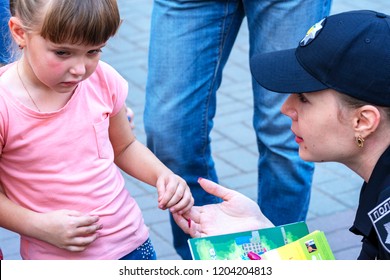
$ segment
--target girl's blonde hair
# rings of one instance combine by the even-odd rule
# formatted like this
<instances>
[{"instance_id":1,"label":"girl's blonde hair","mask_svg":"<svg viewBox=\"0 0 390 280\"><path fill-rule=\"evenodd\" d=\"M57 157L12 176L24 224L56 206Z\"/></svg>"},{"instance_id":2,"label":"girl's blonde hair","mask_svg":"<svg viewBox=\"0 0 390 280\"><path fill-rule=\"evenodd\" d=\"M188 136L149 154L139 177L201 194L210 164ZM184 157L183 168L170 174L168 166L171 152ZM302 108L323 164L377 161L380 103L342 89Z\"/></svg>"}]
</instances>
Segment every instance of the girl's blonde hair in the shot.
<instances>
[{"instance_id":1,"label":"girl's blonde hair","mask_svg":"<svg viewBox=\"0 0 390 280\"><path fill-rule=\"evenodd\" d=\"M27 31L40 34L42 37L57 44L64 43L76 44L97 45L104 43L111 37L115 35L121 23L117 0L11 0L10 5L11 15L19 18Z\"/></svg>"}]
</instances>

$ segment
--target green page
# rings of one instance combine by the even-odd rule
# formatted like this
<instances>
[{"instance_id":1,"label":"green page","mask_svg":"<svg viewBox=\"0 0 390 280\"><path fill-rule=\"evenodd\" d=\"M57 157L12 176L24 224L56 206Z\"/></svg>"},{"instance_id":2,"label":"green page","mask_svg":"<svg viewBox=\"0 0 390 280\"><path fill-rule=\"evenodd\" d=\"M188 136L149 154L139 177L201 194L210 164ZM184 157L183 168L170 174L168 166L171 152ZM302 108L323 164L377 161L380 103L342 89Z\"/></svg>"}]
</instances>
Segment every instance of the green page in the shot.
<instances>
[{"instance_id":1,"label":"green page","mask_svg":"<svg viewBox=\"0 0 390 280\"><path fill-rule=\"evenodd\" d=\"M237 233L189 239L188 243L194 260L249 260L248 253L251 252L260 255L267 251L283 246L309 234L307 226L305 222L299 222L281 226Z\"/></svg>"}]
</instances>

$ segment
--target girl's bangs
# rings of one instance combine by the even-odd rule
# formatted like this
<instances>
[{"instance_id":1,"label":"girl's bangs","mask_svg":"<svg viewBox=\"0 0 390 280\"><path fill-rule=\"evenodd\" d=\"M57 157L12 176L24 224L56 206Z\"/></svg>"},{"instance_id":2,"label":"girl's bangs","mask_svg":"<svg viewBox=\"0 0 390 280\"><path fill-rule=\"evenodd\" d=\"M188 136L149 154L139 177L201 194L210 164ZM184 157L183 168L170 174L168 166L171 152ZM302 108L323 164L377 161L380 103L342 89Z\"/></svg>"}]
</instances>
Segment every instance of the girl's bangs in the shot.
<instances>
[{"instance_id":1,"label":"girl's bangs","mask_svg":"<svg viewBox=\"0 0 390 280\"><path fill-rule=\"evenodd\" d=\"M54 43L70 43L75 44L98 45L106 42L111 37L115 35L121 23L120 16L115 1L113 6L112 1L81 0L65 0L63 1L55 1L55 5L49 8L43 20L40 35ZM93 9L88 5L94 5ZM70 6L68 2L73 2Z\"/></svg>"}]
</instances>

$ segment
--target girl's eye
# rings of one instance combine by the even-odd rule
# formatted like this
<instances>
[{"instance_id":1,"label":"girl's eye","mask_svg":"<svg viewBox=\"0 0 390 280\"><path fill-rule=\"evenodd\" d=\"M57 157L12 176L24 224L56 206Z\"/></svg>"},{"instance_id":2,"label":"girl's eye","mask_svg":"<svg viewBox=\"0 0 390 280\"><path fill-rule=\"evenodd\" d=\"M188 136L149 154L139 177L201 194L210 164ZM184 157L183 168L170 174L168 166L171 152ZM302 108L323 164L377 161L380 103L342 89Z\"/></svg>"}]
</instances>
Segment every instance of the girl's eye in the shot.
<instances>
[{"instance_id":1,"label":"girl's eye","mask_svg":"<svg viewBox=\"0 0 390 280\"><path fill-rule=\"evenodd\" d=\"M68 52L64 51L55 51L56 55L61 56L63 56L69 54Z\"/></svg>"},{"instance_id":2,"label":"girl's eye","mask_svg":"<svg viewBox=\"0 0 390 280\"><path fill-rule=\"evenodd\" d=\"M102 49L97 49L95 50L91 50L87 53L92 55L94 54L97 54L102 53Z\"/></svg>"}]
</instances>

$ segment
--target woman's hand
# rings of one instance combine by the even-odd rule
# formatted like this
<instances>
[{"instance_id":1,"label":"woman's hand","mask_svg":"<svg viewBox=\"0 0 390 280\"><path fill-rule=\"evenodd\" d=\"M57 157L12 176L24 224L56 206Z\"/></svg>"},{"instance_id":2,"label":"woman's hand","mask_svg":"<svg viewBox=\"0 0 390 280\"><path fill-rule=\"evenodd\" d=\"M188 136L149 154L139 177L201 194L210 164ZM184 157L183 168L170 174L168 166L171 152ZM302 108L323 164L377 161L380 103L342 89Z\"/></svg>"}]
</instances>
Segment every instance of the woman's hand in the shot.
<instances>
[{"instance_id":1,"label":"woman's hand","mask_svg":"<svg viewBox=\"0 0 390 280\"><path fill-rule=\"evenodd\" d=\"M274 226L262 213L256 202L236 191L224 187L206 179L200 179L198 181L204 190L209 193L221 198L223 202L216 204L210 204L202 206L193 206L189 212L183 214L173 213L173 218L181 229L193 237L199 237L224 234L252 230Z\"/></svg>"}]
</instances>

